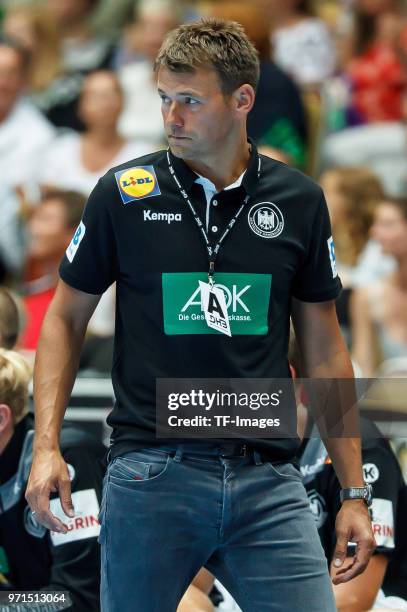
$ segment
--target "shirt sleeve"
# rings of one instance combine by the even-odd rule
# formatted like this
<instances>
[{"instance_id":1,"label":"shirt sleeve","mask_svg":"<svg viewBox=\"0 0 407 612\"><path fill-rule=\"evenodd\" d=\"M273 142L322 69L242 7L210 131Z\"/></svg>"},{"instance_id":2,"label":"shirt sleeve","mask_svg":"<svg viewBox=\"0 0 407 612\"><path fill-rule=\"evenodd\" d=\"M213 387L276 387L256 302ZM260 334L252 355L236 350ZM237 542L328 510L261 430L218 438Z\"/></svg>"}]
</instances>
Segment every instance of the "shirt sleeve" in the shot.
<instances>
[{"instance_id":1,"label":"shirt sleeve","mask_svg":"<svg viewBox=\"0 0 407 612\"><path fill-rule=\"evenodd\" d=\"M62 453L68 465L71 479L72 495L76 516L72 519L60 514L61 510L60 503L58 498L51 499L51 510L61 518L68 526L69 530L67 534L59 534L53 532L49 533L52 562L49 589L69 591L75 612L95 612L100 610L99 582L100 578L100 552L97 538L101 529L97 519L101 500L103 471L102 452L97 452L90 447L85 449L83 446L71 448Z\"/></svg>"},{"instance_id":2,"label":"shirt sleeve","mask_svg":"<svg viewBox=\"0 0 407 612\"><path fill-rule=\"evenodd\" d=\"M114 230L108 204L113 199L112 187L108 181L108 177L104 177L98 181L87 202L82 219L67 249L59 269L60 276L64 282L76 289L93 294L101 294L117 279L117 253Z\"/></svg>"},{"instance_id":3,"label":"shirt sleeve","mask_svg":"<svg viewBox=\"0 0 407 612\"><path fill-rule=\"evenodd\" d=\"M297 299L308 302L320 302L335 299L339 296L342 286L336 270L336 265L334 247L328 210L324 197L322 193L312 227L312 233L307 254L304 263L295 276L292 288L292 295Z\"/></svg>"}]
</instances>

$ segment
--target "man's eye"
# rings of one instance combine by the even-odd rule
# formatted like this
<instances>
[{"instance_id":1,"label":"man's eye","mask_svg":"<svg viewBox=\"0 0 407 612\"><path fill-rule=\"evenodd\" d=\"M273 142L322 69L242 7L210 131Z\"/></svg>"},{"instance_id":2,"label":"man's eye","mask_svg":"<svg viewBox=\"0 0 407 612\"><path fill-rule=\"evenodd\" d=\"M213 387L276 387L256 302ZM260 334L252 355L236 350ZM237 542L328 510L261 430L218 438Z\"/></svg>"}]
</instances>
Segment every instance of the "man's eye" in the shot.
<instances>
[{"instance_id":1,"label":"man's eye","mask_svg":"<svg viewBox=\"0 0 407 612\"><path fill-rule=\"evenodd\" d=\"M164 95L160 95L161 100L163 103L167 103L169 102L169 98L168 97Z\"/></svg>"},{"instance_id":2,"label":"man's eye","mask_svg":"<svg viewBox=\"0 0 407 612\"><path fill-rule=\"evenodd\" d=\"M189 105L192 105L200 103L195 99L190 97L185 97L185 103Z\"/></svg>"}]
</instances>

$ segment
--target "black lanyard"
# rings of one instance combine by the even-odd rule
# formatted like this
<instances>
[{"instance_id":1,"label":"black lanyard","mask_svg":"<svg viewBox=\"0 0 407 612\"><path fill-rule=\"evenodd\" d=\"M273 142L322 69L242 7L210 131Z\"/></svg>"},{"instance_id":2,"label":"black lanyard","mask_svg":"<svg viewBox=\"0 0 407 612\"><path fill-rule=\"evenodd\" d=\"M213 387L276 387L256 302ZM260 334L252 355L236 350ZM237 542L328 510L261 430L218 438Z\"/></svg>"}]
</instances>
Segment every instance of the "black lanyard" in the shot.
<instances>
[{"instance_id":1,"label":"black lanyard","mask_svg":"<svg viewBox=\"0 0 407 612\"><path fill-rule=\"evenodd\" d=\"M236 222L239 216L249 201L251 196L246 196L242 204L238 210L230 220L224 232L214 246L211 245L206 230L191 201L186 191L183 187L178 178L172 165L169 153L169 149L167 149L167 158L169 170L182 196L188 204L196 223L202 234L209 257L208 281L211 286L214 284L214 271L215 261L219 253L220 247ZM258 163L257 178L259 181L261 169L261 159L258 155Z\"/></svg>"}]
</instances>

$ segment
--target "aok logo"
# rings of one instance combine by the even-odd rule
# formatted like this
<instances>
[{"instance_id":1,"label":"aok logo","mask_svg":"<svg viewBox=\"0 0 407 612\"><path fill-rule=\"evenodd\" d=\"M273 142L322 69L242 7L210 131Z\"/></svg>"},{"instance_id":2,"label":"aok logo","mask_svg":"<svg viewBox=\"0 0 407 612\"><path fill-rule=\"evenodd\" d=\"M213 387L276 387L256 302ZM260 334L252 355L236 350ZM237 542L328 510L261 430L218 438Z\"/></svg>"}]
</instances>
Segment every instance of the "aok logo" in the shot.
<instances>
[{"instance_id":1,"label":"aok logo","mask_svg":"<svg viewBox=\"0 0 407 612\"><path fill-rule=\"evenodd\" d=\"M222 284L216 284L214 285L224 291L228 312L236 313L239 306L245 312L250 314L250 310L242 296L248 292L252 285L246 285L240 290L237 285L233 285L229 288ZM197 306L201 307L201 291L199 287L196 289L181 309L181 313L186 312L190 307Z\"/></svg>"},{"instance_id":2,"label":"aok logo","mask_svg":"<svg viewBox=\"0 0 407 612\"><path fill-rule=\"evenodd\" d=\"M141 166L117 172L116 171L115 176L123 203L127 203L131 201L137 200L155 195L160 195L160 191L153 166Z\"/></svg>"},{"instance_id":3,"label":"aok logo","mask_svg":"<svg viewBox=\"0 0 407 612\"><path fill-rule=\"evenodd\" d=\"M268 333L269 328L271 288L272 276L267 274L245 273L232 273L219 271L216 275L216 287L222 291L225 300L231 335L263 335ZM169 335L186 334L219 334L219 330L213 329L207 324L202 304L206 297L201 292L201 283L207 283L208 279L206 272L189 272L171 273L162 273L163 321L165 334Z\"/></svg>"}]
</instances>

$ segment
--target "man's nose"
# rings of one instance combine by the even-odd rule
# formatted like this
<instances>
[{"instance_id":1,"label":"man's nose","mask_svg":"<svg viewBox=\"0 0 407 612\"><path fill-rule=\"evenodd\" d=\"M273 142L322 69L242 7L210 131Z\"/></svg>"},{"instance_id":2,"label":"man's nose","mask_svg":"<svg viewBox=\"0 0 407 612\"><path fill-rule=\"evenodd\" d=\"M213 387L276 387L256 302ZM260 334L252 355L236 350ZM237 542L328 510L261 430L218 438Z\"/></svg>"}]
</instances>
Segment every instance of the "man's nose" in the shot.
<instances>
[{"instance_id":1,"label":"man's nose","mask_svg":"<svg viewBox=\"0 0 407 612\"><path fill-rule=\"evenodd\" d=\"M170 125L171 126L176 126L178 127L183 126L184 122L180 110L179 105L178 103L174 101L169 107L166 119L166 123Z\"/></svg>"}]
</instances>

